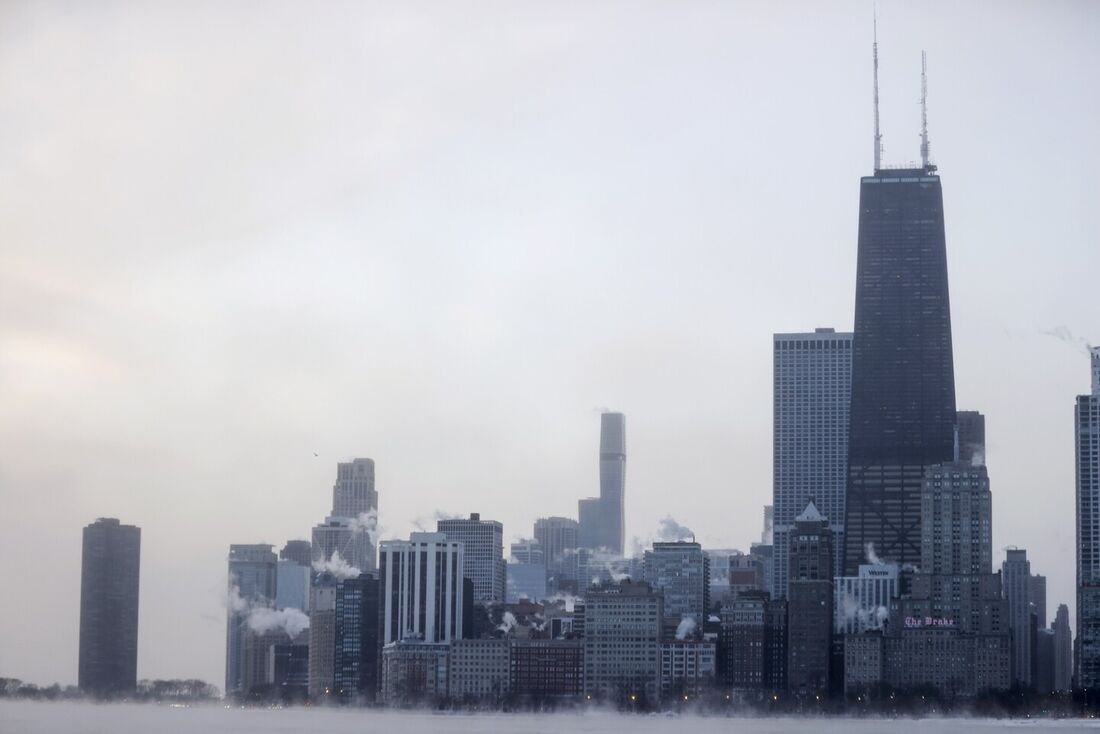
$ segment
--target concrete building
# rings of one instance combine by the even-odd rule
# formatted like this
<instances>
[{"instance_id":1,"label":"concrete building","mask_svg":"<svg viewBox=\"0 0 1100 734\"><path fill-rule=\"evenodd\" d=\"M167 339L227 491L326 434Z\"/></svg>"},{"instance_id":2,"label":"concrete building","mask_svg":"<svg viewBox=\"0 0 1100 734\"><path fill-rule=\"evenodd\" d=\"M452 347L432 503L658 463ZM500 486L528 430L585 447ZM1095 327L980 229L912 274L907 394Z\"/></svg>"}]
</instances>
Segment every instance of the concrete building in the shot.
<instances>
[{"instance_id":1,"label":"concrete building","mask_svg":"<svg viewBox=\"0 0 1100 734\"><path fill-rule=\"evenodd\" d=\"M392 642L385 645L382 652L382 668L381 701L388 706L410 706L430 704L447 698L449 678L448 671L450 644L410 641L406 642Z\"/></svg>"},{"instance_id":2,"label":"concrete building","mask_svg":"<svg viewBox=\"0 0 1100 734\"><path fill-rule=\"evenodd\" d=\"M744 592L726 601L721 607L717 665L719 678L723 686L737 690L761 689L771 691L786 691L787 637L785 600L772 600L766 592Z\"/></svg>"},{"instance_id":3,"label":"concrete building","mask_svg":"<svg viewBox=\"0 0 1100 734\"><path fill-rule=\"evenodd\" d=\"M511 655L511 678L512 694L517 701L530 704L539 702L578 698L582 691L583 667L583 650L582 641L578 639L517 639L512 642Z\"/></svg>"},{"instance_id":4,"label":"concrete building","mask_svg":"<svg viewBox=\"0 0 1100 734\"><path fill-rule=\"evenodd\" d=\"M578 547L579 524L577 520L554 516L535 520L533 531L534 537L542 549L547 569L547 582L551 593L562 590L571 585L573 591L577 591L576 584L578 577L576 552Z\"/></svg>"},{"instance_id":5,"label":"concrete building","mask_svg":"<svg viewBox=\"0 0 1100 734\"><path fill-rule=\"evenodd\" d=\"M697 699L716 685L717 645L713 641L672 639L660 643L661 669L660 678L661 698L665 701Z\"/></svg>"},{"instance_id":6,"label":"concrete building","mask_svg":"<svg viewBox=\"0 0 1100 734\"><path fill-rule=\"evenodd\" d=\"M1025 549L1008 549L1002 567L1003 594L1008 603L1009 625L1013 640L1012 646L1013 652L1012 671L1013 681L1026 689L1032 685L1032 642L1034 626L1029 596L1030 566Z\"/></svg>"},{"instance_id":7,"label":"concrete building","mask_svg":"<svg viewBox=\"0 0 1100 734\"><path fill-rule=\"evenodd\" d=\"M317 575L313 580L310 597L309 662L309 678L308 693L312 700L319 701L335 694L336 603L338 580L332 574L326 572Z\"/></svg>"},{"instance_id":8,"label":"concrete building","mask_svg":"<svg viewBox=\"0 0 1100 734\"><path fill-rule=\"evenodd\" d=\"M333 657L333 691L342 701L354 703L369 703L376 700L381 678L381 583L372 575L363 574L355 578L342 580L337 584L334 604Z\"/></svg>"},{"instance_id":9,"label":"concrete building","mask_svg":"<svg viewBox=\"0 0 1100 734\"><path fill-rule=\"evenodd\" d=\"M830 686L830 662L833 621L833 569L834 552L829 522L810 500L801 514L797 516L789 536L788 626L787 667L788 689L797 695L826 695Z\"/></svg>"},{"instance_id":10,"label":"concrete building","mask_svg":"<svg viewBox=\"0 0 1100 734\"><path fill-rule=\"evenodd\" d=\"M264 544L235 544L230 546L228 561L228 589L226 667L225 695L230 698L247 692L245 686L245 663L246 649L250 632L248 623L251 608L272 606L276 597L277 583L277 558L272 545Z\"/></svg>"},{"instance_id":11,"label":"concrete building","mask_svg":"<svg viewBox=\"0 0 1100 734\"><path fill-rule=\"evenodd\" d=\"M663 596L644 582L624 581L592 588L586 595L584 610L584 668L583 689L587 697L623 704L653 704L660 699L660 646L663 612Z\"/></svg>"},{"instance_id":12,"label":"concrete building","mask_svg":"<svg viewBox=\"0 0 1100 734\"><path fill-rule=\"evenodd\" d=\"M1076 513L1077 556L1076 581L1077 588L1076 659L1075 667L1078 686L1091 690L1100 688L1100 375L1100 346L1090 349L1092 384L1091 394L1077 396L1075 413Z\"/></svg>"},{"instance_id":13,"label":"concrete building","mask_svg":"<svg viewBox=\"0 0 1100 734\"><path fill-rule=\"evenodd\" d=\"M486 702L499 703L510 695L511 663L511 641L507 639L464 639L451 642L449 668L449 697L457 702Z\"/></svg>"},{"instance_id":14,"label":"concrete building","mask_svg":"<svg viewBox=\"0 0 1100 734\"><path fill-rule=\"evenodd\" d=\"M667 624L671 624L673 628L683 619L689 617L699 624L705 621L710 608L710 580L709 558L699 543L682 541L672 542L654 542L651 550L645 551L643 562L643 578L651 587L664 595L664 616Z\"/></svg>"},{"instance_id":15,"label":"concrete building","mask_svg":"<svg viewBox=\"0 0 1100 734\"><path fill-rule=\"evenodd\" d=\"M82 692L97 698L108 698L132 694L136 688L141 530L136 526L120 524L117 518L101 518L83 528L82 543L78 684Z\"/></svg>"},{"instance_id":16,"label":"concrete building","mask_svg":"<svg viewBox=\"0 0 1100 734\"><path fill-rule=\"evenodd\" d=\"M595 549L604 548L617 555L623 555L625 531L625 416L620 413L604 412L601 417L599 464L600 496L580 501L578 507L580 546Z\"/></svg>"},{"instance_id":17,"label":"concrete building","mask_svg":"<svg viewBox=\"0 0 1100 734\"><path fill-rule=\"evenodd\" d=\"M412 533L409 541L393 540L381 542L379 568L383 602L383 645L399 641L418 641L426 643L446 643L463 637L465 591L462 574L464 549L463 542L450 540L442 533Z\"/></svg>"},{"instance_id":18,"label":"concrete building","mask_svg":"<svg viewBox=\"0 0 1100 734\"><path fill-rule=\"evenodd\" d=\"M773 341L773 544L775 548L772 589L777 598L788 595L790 534L796 518L811 499L829 522L834 539L834 568L841 569L846 498L849 416L852 368L852 333L836 333L832 328L820 328L811 333L774 334Z\"/></svg>"},{"instance_id":19,"label":"concrete building","mask_svg":"<svg viewBox=\"0 0 1100 734\"><path fill-rule=\"evenodd\" d=\"M859 575L855 577L835 577L834 582L834 633L841 635L857 635L864 632L883 629L888 617L890 601L899 595L899 570L896 564L864 564L859 566Z\"/></svg>"},{"instance_id":20,"label":"concrete building","mask_svg":"<svg viewBox=\"0 0 1100 734\"><path fill-rule=\"evenodd\" d=\"M1069 614L1067 605L1062 604L1058 607L1052 629L1055 635L1054 646L1054 690L1061 691L1071 691L1073 686L1073 647L1072 634L1069 623Z\"/></svg>"},{"instance_id":21,"label":"concrete building","mask_svg":"<svg viewBox=\"0 0 1100 734\"><path fill-rule=\"evenodd\" d=\"M471 513L468 519L445 519L437 521L437 531L445 536L448 541L460 542L464 546L462 575L472 580L474 587L474 601L480 603L501 603L505 601L506 567L503 552L503 526L499 521L481 520L479 513Z\"/></svg>"}]
</instances>

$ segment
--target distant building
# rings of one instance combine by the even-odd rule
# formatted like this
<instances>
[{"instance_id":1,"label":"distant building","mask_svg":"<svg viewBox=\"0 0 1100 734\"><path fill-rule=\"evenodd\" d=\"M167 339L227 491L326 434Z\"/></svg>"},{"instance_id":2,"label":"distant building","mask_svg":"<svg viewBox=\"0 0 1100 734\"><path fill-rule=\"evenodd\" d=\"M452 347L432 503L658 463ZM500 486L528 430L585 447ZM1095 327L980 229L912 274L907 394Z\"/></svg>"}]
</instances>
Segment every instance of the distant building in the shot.
<instances>
[{"instance_id":1,"label":"distant building","mask_svg":"<svg viewBox=\"0 0 1100 734\"><path fill-rule=\"evenodd\" d=\"M580 524L580 545L594 549L604 548L620 556L624 553L625 519L625 417L620 413L604 412L601 417L599 464L600 494L599 499L582 500L578 507Z\"/></svg>"},{"instance_id":2,"label":"distant building","mask_svg":"<svg viewBox=\"0 0 1100 734\"><path fill-rule=\"evenodd\" d=\"M333 690L343 701L359 703L373 702L376 698L381 676L381 583L373 576L364 574L352 579L346 579L337 583L334 606L333 656Z\"/></svg>"},{"instance_id":3,"label":"distant building","mask_svg":"<svg viewBox=\"0 0 1100 734\"><path fill-rule=\"evenodd\" d=\"M302 566L310 567L312 563L312 550L310 540L288 540L282 549L279 554L279 560L285 560L292 561Z\"/></svg>"},{"instance_id":4,"label":"distant building","mask_svg":"<svg viewBox=\"0 0 1100 734\"><path fill-rule=\"evenodd\" d=\"M271 607L276 597L277 573L277 558L270 544L235 544L230 546L228 561L228 588L226 671L225 694L229 698L247 693L245 677L246 650L250 633L248 622L250 610L256 606Z\"/></svg>"},{"instance_id":5,"label":"distant building","mask_svg":"<svg viewBox=\"0 0 1100 734\"><path fill-rule=\"evenodd\" d=\"M115 518L100 518L83 529L81 578L78 683L82 692L98 698L107 698L132 694L136 688L141 530L137 526L123 525Z\"/></svg>"},{"instance_id":6,"label":"distant building","mask_svg":"<svg viewBox=\"0 0 1100 734\"><path fill-rule=\"evenodd\" d=\"M383 645L400 641L418 641L426 643L446 643L463 637L465 594L462 572L464 551L462 542L450 540L442 533L412 533L409 541L391 540L381 542L379 566L383 603Z\"/></svg>"},{"instance_id":7,"label":"distant building","mask_svg":"<svg viewBox=\"0 0 1100 734\"><path fill-rule=\"evenodd\" d=\"M774 334L773 339L773 543L775 547L772 590L777 598L787 596L790 538L796 518L812 498L821 514L827 518L834 540L834 567L839 571L844 528L848 449L849 411L852 371L852 333L836 333L832 328L820 328L811 333Z\"/></svg>"},{"instance_id":8,"label":"distant building","mask_svg":"<svg viewBox=\"0 0 1100 734\"><path fill-rule=\"evenodd\" d=\"M689 639L664 640L660 645L661 665L660 685L662 700L695 700L716 685L717 647L715 642Z\"/></svg>"},{"instance_id":9,"label":"distant building","mask_svg":"<svg viewBox=\"0 0 1100 734\"><path fill-rule=\"evenodd\" d=\"M310 608L309 651L309 681L308 692L311 699L317 701L335 694L336 601L338 580L329 573L320 573L314 579L311 589Z\"/></svg>"},{"instance_id":10,"label":"distant building","mask_svg":"<svg viewBox=\"0 0 1100 734\"><path fill-rule=\"evenodd\" d=\"M578 698L582 691L583 653L582 641L577 639L517 639L512 642L511 659L511 682L513 695L519 702L530 703Z\"/></svg>"},{"instance_id":11,"label":"distant building","mask_svg":"<svg viewBox=\"0 0 1100 734\"><path fill-rule=\"evenodd\" d=\"M766 590L767 571L764 560L754 553L744 555L738 555L729 557L728 582L730 594L735 597L749 591L762 591ZM760 545L754 545L753 549L760 549Z\"/></svg>"},{"instance_id":12,"label":"distant building","mask_svg":"<svg viewBox=\"0 0 1100 734\"><path fill-rule=\"evenodd\" d=\"M1034 680L1034 689L1040 693L1049 693L1056 690L1054 679L1055 675L1055 633L1053 629L1036 629L1035 642L1033 649L1035 675Z\"/></svg>"},{"instance_id":13,"label":"distant building","mask_svg":"<svg viewBox=\"0 0 1100 734\"><path fill-rule=\"evenodd\" d=\"M864 564L859 566L859 575L855 577L835 577L834 582L834 633L842 635L854 635L873 630L881 630L887 621L890 601L899 595L899 570L896 564Z\"/></svg>"},{"instance_id":14,"label":"distant building","mask_svg":"<svg viewBox=\"0 0 1100 734\"><path fill-rule=\"evenodd\" d=\"M547 598L547 572L546 567L540 564L522 563L508 563L507 567L506 586L506 603L513 604L524 598L536 602Z\"/></svg>"},{"instance_id":15,"label":"distant building","mask_svg":"<svg viewBox=\"0 0 1100 734\"><path fill-rule=\"evenodd\" d=\"M644 582L624 581L593 588L586 594L584 612L584 673L583 684L585 696L621 703L655 704L660 697L660 646L663 612L663 596Z\"/></svg>"},{"instance_id":16,"label":"distant building","mask_svg":"<svg viewBox=\"0 0 1100 734\"><path fill-rule=\"evenodd\" d=\"M844 691L846 695L870 694L878 690L884 680L883 636L881 631L869 631L861 633L844 635Z\"/></svg>"},{"instance_id":17,"label":"distant building","mask_svg":"<svg viewBox=\"0 0 1100 734\"><path fill-rule=\"evenodd\" d=\"M787 639L786 641L786 600L772 600L766 592L746 592L726 601L721 607L717 666L720 680L724 686L737 690L761 689L771 691L782 691L786 689Z\"/></svg>"},{"instance_id":18,"label":"distant building","mask_svg":"<svg viewBox=\"0 0 1100 734\"><path fill-rule=\"evenodd\" d=\"M799 695L826 694L830 686L830 662L833 621L833 577L832 568L834 552L829 521L818 512L811 500L802 513L796 518L789 536L788 626L787 675L789 690Z\"/></svg>"},{"instance_id":19,"label":"distant building","mask_svg":"<svg viewBox=\"0 0 1100 734\"><path fill-rule=\"evenodd\" d=\"M312 562L316 563L330 560L337 551L344 561L361 572L373 572L376 567L375 533L378 496L375 487L375 467L373 459L357 458L350 462L342 462L337 464L337 478L333 488L332 510L323 523L314 527L312 534Z\"/></svg>"},{"instance_id":20,"label":"distant building","mask_svg":"<svg viewBox=\"0 0 1100 734\"><path fill-rule=\"evenodd\" d=\"M315 526L312 531L312 549L313 561L315 565L332 559L336 555L359 572L368 573L375 569L374 549L370 533L365 531L359 521L350 518L335 516L325 517L324 523Z\"/></svg>"},{"instance_id":21,"label":"distant building","mask_svg":"<svg viewBox=\"0 0 1100 734\"><path fill-rule=\"evenodd\" d=\"M445 536L447 540L461 542L464 547L462 574L474 582L474 601L480 603L497 603L505 601L506 567L503 552L503 526L499 521L481 520L479 513L471 513L468 519L442 519L437 522L437 531Z\"/></svg>"},{"instance_id":22,"label":"distant building","mask_svg":"<svg viewBox=\"0 0 1100 734\"><path fill-rule=\"evenodd\" d=\"M546 565L546 558L541 544L536 539L522 539L511 544L510 549L510 560L515 563L529 564L534 565Z\"/></svg>"},{"instance_id":23,"label":"distant building","mask_svg":"<svg viewBox=\"0 0 1100 734\"><path fill-rule=\"evenodd\" d=\"M957 460L963 463L977 466L985 464L986 449L985 428L985 416L977 411L965 411L959 410L956 414L958 445Z\"/></svg>"},{"instance_id":24,"label":"distant building","mask_svg":"<svg viewBox=\"0 0 1100 734\"><path fill-rule=\"evenodd\" d=\"M1076 577L1077 597L1076 611L1077 617L1076 669L1078 686L1090 690L1100 688L1100 347L1092 347L1090 351L1092 391L1090 395L1079 395L1076 400L1075 413L1076 505L1077 561Z\"/></svg>"},{"instance_id":25,"label":"distant building","mask_svg":"<svg viewBox=\"0 0 1100 734\"><path fill-rule=\"evenodd\" d=\"M579 525L577 520L557 516L537 519L534 524L533 535L543 552L548 574L547 583L551 592L562 590L571 582L575 592L578 575L576 553L578 546Z\"/></svg>"},{"instance_id":26,"label":"distant building","mask_svg":"<svg viewBox=\"0 0 1100 734\"><path fill-rule=\"evenodd\" d=\"M450 649L449 672L449 697L458 702L489 702L498 703L507 698L510 692L511 662L511 641L507 639L465 639L452 641Z\"/></svg>"},{"instance_id":27,"label":"distant building","mask_svg":"<svg viewBox=\"0 0 1100 734\"><path fill-rule=\"evenodd\" d=\"M273 683L280 691L288 693L292 690L298 695L303 696L308 692L309 673L308 669L309 655L309 630L304 630L292 640L284 639L275 643L272 649L273 663Z\"/></svg>"},{"instance_id":28,"label":"distant building","mask_svg":"<svg viewBox=\"0 0 1100 734\"><path fill-rule=\"evenodd\" d=\"M1073 686L1073 647L1072 634L1069 623L1068 605L1062 604L1058 607L1052 628L1055 634L1054 647L1054 691L1071 691Z\"/></svg>"},{"instance_id":29,"label":"distant building","mask_svg":"<svg viewBox=\"0 0 1100 734\"><path fill-rule=\"evenodd\" d=\"M699 543L680 541L676 542L654 542L651 550L644 551L643 578L650 586L664 595L664 618L674 626L682 619L688 617L700 624L705 620L710 608L709 559Z\"/></svg>"},{"instance_id":30,"label":"distant building","mask_svg":"<svg viewBox=\"0 0 1100 734\"><path fill-rule=\"evenodd\" d=\"M377 512L378 499L375 487L375 465L373 460L368 458L357 458L349 462L338 463L336 481L333 488L333 516L349 518L358 518L364 513Z\"/></svg>"},{"instance_id":31,"label":"distant building","mask_svg":"<svg viewBox=\"0 0 1100 734\"><path fill-rule=\"evenodd\" d=\"M1032 606L1037 618L1038 629L1045 629L1047 626L1047 581L1044 575L1036 574L1032 574L1028 581L1028 588L1027 592L1029 602Z\"/></svg>"},{"instance_id":32,"label":"distant building","mask_svg":"<svg viewBox=\"0 0 1100 734\"><path fill-rule=\"evenodd\" d=\"M448 697L448 669L450 645L446 643L411 642L392 642L384 646L382 653L382 672L381 701L390 706L423 705Z\"/></svg>"},{"instance_id":33,"label":"distant building","mask_svg":"<svg viewBox=\"0 0 1100 734\"><path fill-rule=\"evenodd\" d=\"M1008 604L1009 624L1013 640L1012 648L1013 652L1012 674L1014 682L1026 688L1032 686L1032 638L1034 626L1032 618L1029 596L1030 564L1024 549L1008 549L1006 555L1006 559L1002 565L1003 592Z\"/></svg>"},{"instance_id":34,"label":"distant building","mask_svg":"<svg viewBox=\"0 0 1100 734\"><path fill-rule=\"evenodd\" d=\"M309 565L301 565L295 560L278 559L276 569L276 589L275 606L280 609L293 608L305 611L308 607L311 570Z\"/></svg>"}]
</instances>

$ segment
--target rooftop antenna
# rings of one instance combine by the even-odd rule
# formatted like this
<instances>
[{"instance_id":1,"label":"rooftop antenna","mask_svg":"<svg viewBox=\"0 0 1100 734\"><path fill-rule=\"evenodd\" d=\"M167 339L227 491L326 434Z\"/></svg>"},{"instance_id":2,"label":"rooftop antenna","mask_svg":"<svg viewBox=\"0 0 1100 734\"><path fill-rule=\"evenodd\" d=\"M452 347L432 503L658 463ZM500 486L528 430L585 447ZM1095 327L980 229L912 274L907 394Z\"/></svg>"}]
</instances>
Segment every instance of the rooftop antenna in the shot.
<instances>
[{"instance_id":1,"label":"rooftop antenna","mask_svg":"<svg viewBox=\"0 0 1100 734\"><path fill-rule=\"evenodd\" d=\"M874 118L874 169L876 173L881 168L882 138L880 130L879 111L878 61L877 32L877 8L873 6L873 96Z\"/></svg>"},{"instance_id":2,"label":"rooftop antenna","mask_svg":"<svg viewBox=\"0 0 1100 734\"><path fill-rule=\"evenodd\" d=\"M927 116L927 84L926 61L926 52L922 50L921 93L921 144L920 148L922 164L922 168L927 169L930 167L929 156L929 146Z\"/></svg>"}]
</instances>

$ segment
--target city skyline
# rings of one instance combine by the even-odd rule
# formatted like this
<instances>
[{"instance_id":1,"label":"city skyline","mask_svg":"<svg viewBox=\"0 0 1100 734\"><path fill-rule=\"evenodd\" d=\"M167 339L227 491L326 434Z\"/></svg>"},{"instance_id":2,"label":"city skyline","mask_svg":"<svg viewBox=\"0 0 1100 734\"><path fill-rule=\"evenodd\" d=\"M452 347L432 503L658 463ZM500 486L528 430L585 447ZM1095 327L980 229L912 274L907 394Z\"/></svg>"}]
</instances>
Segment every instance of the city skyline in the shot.
<instances>
[{"instance_id":1,"label":"city skyline","mask_svg":"<svg viewBox=\"0 0 1100 734\"><path fill-rule=\"evenodd\" d=\"M516 65L544 82L535 94L522 73L494 74L494 93L464 104L452 98L396 100L377 84L398 121L440 107L458 131L416 130L432 141L419 148L326 85L305 94L329 122L347 112L369 141L293 116L278 120L276 134L326 162L286 193L262 182L299 161L265 137L241 149L243 175L218 195L252 202L235 213L193 193L197 174L158 146L158 138L210 133L218 155L239 148L191 115L177 128L174 102L150 98L148 132L134 135L117 108L149 91L120 70L148 56L177 69L167 28L141 38L113 35L93 17L55 17L48 8L7 12L60 23L71 42L18 32L1 47L7 66L83 97L110 75L122 80L73 128L54 102L4 76L0 82L22 111L3 144L15 164L3 179L6 227L23 236L27 252L4 251L0 335L11 397L1 421L0 495L6 508L0 553L40 555L37 567L0 570L0 584L29 591L27 609L13 611L0 643L8 648L30 639L43 653L12 674L42 681L75 681L74 585L79 577L75 531L97 515L119 516L143 528L139 676L220 678L224 641L225 548L303 538L328 510L334 463L365 455L375 459L383 540L435 525L435 512L464 516L476 509L504 524L504 543L526 536L537 516L574 516L576 499L597 494L593 434L602 405L631 416L626 538L652 539L667 514L694 530L705 547L747 547L759 534L759 508L769 502L771 334L823 326L851 329L858 177L870 172L866 8L854 5L827 10L823 39L776 13L709 10L673 23L656 9L630 14L621 52L640 73L619 67L590 30L574 36L534 11L498 21L532 49ZM920 46L928 44L933 146L944 175L958 404L985 413L995 493L994 553L1009 544L1027 548L1033 570L1048 577L1050 603L1068 603L1074 619L1072 401L1089 383L1076 338L1098 338L1088 276L1100 269L1086 173L1100 162L1085 123L1096 118L1097 100L1084 69L1095 68L1096 10L1028 15L1044 49L1019 53L1014 23L960 9L944 29L898 5L879 8L887 163L917 157L914 104ZM186 30L191 43L212 42L214 54L167 89L207 88L248 131L267 125L230 101L236 79L219 86L217 60L236 56L239 40L198 25ZM169 193L142 202L181 225L169 233L131 204L89 191L127 190L128 177L164 181ZM462 72L419 66L440 92L494 67L501 49L488 34L489 53L468 58ZM308 189L345 161L345 145L385 186L339 179L316 197ZM286 46L277 26L295 15L282 9L245 44L262 56ZM293 40L289 57L317 72L330 71L311 38ZM382 48L387 60L430 47L441 38L428 32ZM670 82L648 51L655 38L679 51ZM1058 125L1019 104L1020 85L1060 112ZM777 50L804 63L797 77L759 68ZM578 67L548 68L563 38L579 44ZM31 205L36 195L77 213L72 226ZM479 153L502 167L473 181L461 173ZM119 48L104 70L74 63L114 42ZM653 92L678 101L688 112L648 115ZM327 8L317 23L329 30L363 20ZM547 109L564 109L566 139L539 123ZM349 35L330 44L348 68L360 57ZM527 91L535 100L511 119L499 101ZM602 30L621 29L622 16L576 12ZM275 85L260 91L281 110L299 97ZM518 130L548 151L531 159L508 134ZM828 169L834 187L801 178L808 161ZM730 86L717 96L678 82L694 77ZM1049 192L1050 161L1078 160ZM1036 486L1056 497L1040 515L1031 510ZM38 531L55 525L60 542L38 550ZM117 173L95 156L103 147L122 156ZM176 255L144 247L163 238L182 247ZM425 201L444 225L419 224ZM146 145L170 175L144 165ZM366 356L349 330L375 341ZM583 105L561 91L578 84ZM796 137L812 118L816 137ZM809 211L787 217L792 199ZM443 33L445 50L466 46ZM420 177L441 170L438 186ZM1055 66L1062 83L1045 84Z\"/></svg>"}]
</instances>

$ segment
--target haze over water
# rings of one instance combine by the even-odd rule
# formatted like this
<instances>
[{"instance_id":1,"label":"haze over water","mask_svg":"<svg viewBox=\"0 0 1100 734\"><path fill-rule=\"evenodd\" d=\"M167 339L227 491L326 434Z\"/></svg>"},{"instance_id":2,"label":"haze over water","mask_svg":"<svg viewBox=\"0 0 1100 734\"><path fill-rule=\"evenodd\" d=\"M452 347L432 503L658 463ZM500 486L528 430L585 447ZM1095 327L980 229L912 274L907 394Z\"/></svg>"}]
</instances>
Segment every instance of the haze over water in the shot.
<instances>
[{"instance_id":1,"label":"haze over water","mask_svg":"<svg viewBox=\"0 0 1100 734\"><path fill-rule=\"evenodd\" d=\"M692 734L786 734L811 730L816 734L870 734L880 732L892 734L924 734L932 725L937 731L973 734L1014 729L1029 732L1066 732L1096 729L1096 722L1084 720L1033 721L1029 720L949 719L751 718L622 715L612 713L552 714L479 714L319 709L227 709L215 706L183 708L151 705L102 705L75 703L0 702L0 734L143 734L147 732L229 734L324 731L329 733L400 730L403 734L469 734L485 732L522 732L526 734L592 734L629 729L636 734L670 734L682 732L689 718Z\"/></svg>"}]
</instances>

